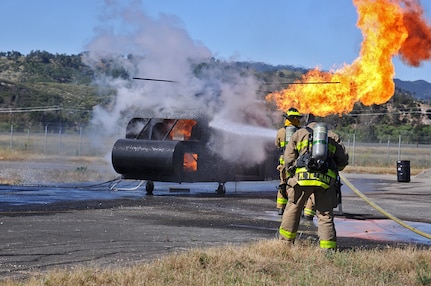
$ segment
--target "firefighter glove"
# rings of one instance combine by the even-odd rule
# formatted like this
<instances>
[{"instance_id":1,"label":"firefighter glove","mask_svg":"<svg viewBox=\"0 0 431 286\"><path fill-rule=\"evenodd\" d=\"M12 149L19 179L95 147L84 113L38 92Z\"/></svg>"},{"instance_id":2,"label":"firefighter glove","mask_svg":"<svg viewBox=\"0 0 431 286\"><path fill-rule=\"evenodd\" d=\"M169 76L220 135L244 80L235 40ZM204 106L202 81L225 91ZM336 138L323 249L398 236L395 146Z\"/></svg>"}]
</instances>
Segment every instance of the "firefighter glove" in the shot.
<instances>
[{"instance_id":1,"label":"firefighter glove","mask_svg":"<svg viewBox=\"0 0 431 286\"><path fill-rule=\"evenodd\" d=\"M279 187L280 192L282 196L286 199L288 199L287 190L287 185L285 182L284 184L280 184Z\"/></svg>"}]
</instances>

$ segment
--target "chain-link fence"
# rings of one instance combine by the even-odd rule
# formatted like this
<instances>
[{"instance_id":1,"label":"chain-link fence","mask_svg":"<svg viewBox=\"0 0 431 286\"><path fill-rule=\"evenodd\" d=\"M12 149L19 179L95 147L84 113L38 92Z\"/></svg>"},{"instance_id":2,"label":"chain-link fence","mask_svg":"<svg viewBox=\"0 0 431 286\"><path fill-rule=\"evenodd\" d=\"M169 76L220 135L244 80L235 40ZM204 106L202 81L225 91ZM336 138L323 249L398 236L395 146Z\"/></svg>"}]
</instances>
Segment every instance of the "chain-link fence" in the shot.
<instances>
[{"instance_id":1,"label":"chain-link fence","mask_svg":"<svg viewBox=\"0 0 431 286\"><path fill-rule=\"evenodd\" d=\"M354 133L352 136L348 136L347 140L344 142L350 156L349 165L355 166L391 167L396 166L398 161L410 161L412 168L419 169L426 169L431 167L431 144L413 144L411 138L401 136L395 141L388 140L387 142L373 143L356 141Z\"/></svg>"},{"instance_id":2,"label":"chain-link fence","mask_svg":"<svg viewBox=\"0 0 431 286\"><path fill-rule=\"evenodd\" d=\"M18 151L28 152L45 155L74 156L89 156L102 157L109 153L114 143L117 138L105 138L95 135L93 130L77 127L72 129L64 130L57 128L50 129L49 126L18 131L11 125L9 130L0 130L0 149ZM395 167L399 160L409 160L412 168L419 169L426 169L431 168L431 144L412 144L411 138L400 136L395 140L377 143L371 143L356 140L356 136L353 134L346 137L343 141L349 153L350 158L349 166Z\"/></svg>"},{"instance_id":3,"label":"chain-link fence","mask_svg":"<svg viewBox=\"0 0 431 286\"><path fill-rule=\"evenodd\" d=\"M114 141L108 138L101 138L94 135L94 130L86 129L79 127L71 129L63 130L59 128L50 128L46 126L42 128L37 128L21 130L15 130L13 124L8 131L0 130L0 149L3 150L28 152L31 153L45 155L72 156L93 156L97 157L106 155L112 146Z\"/></svg>"}]
</instances>

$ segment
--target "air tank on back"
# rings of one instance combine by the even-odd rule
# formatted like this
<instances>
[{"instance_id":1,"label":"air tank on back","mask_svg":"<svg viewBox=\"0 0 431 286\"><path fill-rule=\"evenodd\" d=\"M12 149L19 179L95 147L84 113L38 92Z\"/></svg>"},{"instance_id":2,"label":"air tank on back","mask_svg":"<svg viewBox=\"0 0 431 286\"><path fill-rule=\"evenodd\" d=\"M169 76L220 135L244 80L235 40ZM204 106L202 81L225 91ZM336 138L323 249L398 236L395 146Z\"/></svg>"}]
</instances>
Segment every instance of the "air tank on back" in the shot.
<instances>
[{"instance_id":1,"label":"air tank on back","mask_svg":"<svg viewBox=\"0 0 431 286\"><path fill-rule=\"evenodd\" d=\"M327 156L328 144L328 131L326 123L318 123L314 126L313 131L312 153L312 158L323 161L326 160Z\"/></svg>"},{"instance_id":2,"label":"air tank on back","mask_svg":"<svg viewBox=\"0 0 431 286\"><path fill-rule=\"evenodd\" d=\"M286 145L289 142L292 136L295 132L297 129L298 128L292 125L289 126L286 126L285 128L286 132L285 139Z\"/></svg>"}]
</instances>

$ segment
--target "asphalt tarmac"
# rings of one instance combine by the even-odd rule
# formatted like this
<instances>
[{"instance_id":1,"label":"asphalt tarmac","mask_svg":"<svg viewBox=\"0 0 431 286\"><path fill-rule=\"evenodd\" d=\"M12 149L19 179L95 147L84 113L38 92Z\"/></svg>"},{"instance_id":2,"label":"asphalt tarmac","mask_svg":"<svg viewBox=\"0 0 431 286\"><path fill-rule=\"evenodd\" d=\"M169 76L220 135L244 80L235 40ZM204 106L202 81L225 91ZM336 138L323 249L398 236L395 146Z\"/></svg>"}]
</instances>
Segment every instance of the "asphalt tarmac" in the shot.
<instances>
[{"instance_id":1,"label":"asphalt tarmac","mask_svg":"<svg viewBox=\"0 0 431 286\"><path fill-rule=\"evenodd\" d=\"M148 262L164 254L185 251L189 249L243 243L266 239L274 239L281 220L275 209L276 181L268 182L246 182L226 184L226 193L223 197L216 193L217 184L177 184L157 183L153 196L147 196L143 188L133 191L128 189L132 186L130 181L116 186L124 190L112 189L112 182L90 184L38 185L0 186L0 279L7 277L25 278L32 274L51 269L91 266L106 267L127 266L142 262ZM413 244L427 247L431 245L429 239L419 238L409 230L396 226L350 190L347 186L343 184L343 204L336 211L336 225L340 250L362 247L372 247ZM381 207L400 219L417 224L418 228L430 232L431 179L425 174L413 177L410 182L399 183L395 175L343 174L362 192ZM317 241L315 222L303 221L300 228L300 238L310 238Z\"/></svg>"}]
</instances>

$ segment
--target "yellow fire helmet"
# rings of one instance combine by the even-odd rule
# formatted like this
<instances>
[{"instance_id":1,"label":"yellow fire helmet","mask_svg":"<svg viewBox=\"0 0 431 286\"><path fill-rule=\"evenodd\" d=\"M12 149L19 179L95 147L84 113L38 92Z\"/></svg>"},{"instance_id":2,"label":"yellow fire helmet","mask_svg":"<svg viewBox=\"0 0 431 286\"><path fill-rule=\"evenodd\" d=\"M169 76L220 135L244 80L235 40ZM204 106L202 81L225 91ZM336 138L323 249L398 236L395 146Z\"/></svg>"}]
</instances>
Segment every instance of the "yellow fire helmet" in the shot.
<instances>
[{"instance_id":1,"label":"yellow fire helmet","mask_svg":"<svg viewBox=\"0 0 431 286\"><path fill-rule=\"evenodd\" d=\"M285 119L286 118L285 122L285 126L293 125L298 127L299 125L300 127L300 119L302 116L296 108L290 108L284 115Z\"/></svg>"},{"instance_id":2,"label":"yellow fire helmet","mask_svg":"<svg viewBox=\"0 0 431 286\"><path fill-rule=\"evenodd\" d=\"M297 117L301 118L302 116L296 108L291 108L286 112L285 116L286 118Z\"/></svg>"}]
</instances>

